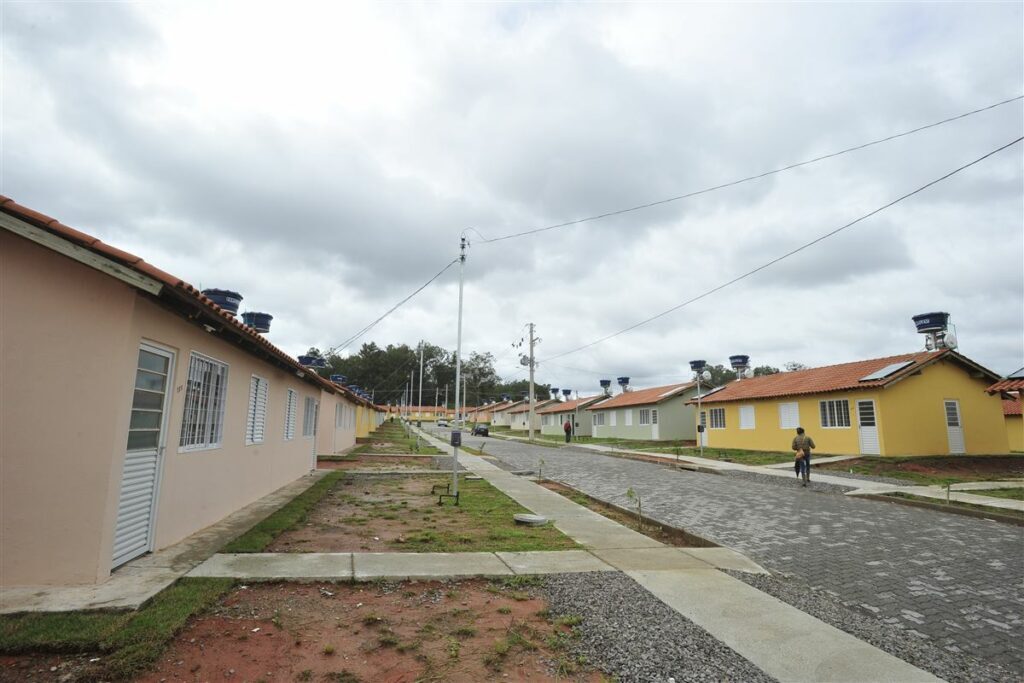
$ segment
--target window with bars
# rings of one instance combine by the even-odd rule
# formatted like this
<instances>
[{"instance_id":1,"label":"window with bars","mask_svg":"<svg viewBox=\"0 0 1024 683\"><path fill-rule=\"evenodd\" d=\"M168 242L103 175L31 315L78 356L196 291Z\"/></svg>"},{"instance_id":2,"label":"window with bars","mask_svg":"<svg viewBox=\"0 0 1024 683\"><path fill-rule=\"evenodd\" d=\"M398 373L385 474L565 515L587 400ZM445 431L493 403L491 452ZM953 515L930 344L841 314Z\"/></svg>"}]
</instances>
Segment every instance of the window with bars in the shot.
<instances>
[{"instance_id":1,"label":"window with bars","mask_svg":"<svg viewBox=\"0 0 1024 683\"><path fill-rule=\"evenodd\" d=\"M304 406L304 418L302 435L309 438L315 434L317 406L315 399L309 397L305 397Z\"/></svg>"},{"instance_id":2,"label":"window with bars","mask_svg":"<svg viewBox=\"0 0 1024 683\"><path fill-rule=\"evenodd\" d=\"M264 439L268 397L268 381L264 378L254 375L251 378L249 397L249 405L246 424L246 445L262 443Z\"/></svg>"},{"instance_id":3,"label":"window with bars","mask_svg":"<svg viewBox=\"0 0 1024 683\"><path fill-rule=\"evenodd\" d=\"M651 416L652 424L657 425L658 423L658 410L656 409L652 409L651 412Z\"/></svg>"},{"instance_id":4,"label":"window with bars","mask_svg":"<svg viewBox=\"0 0 1024 683\"><path fill-rule=\"evenodd\" d=\"M739 407L739 428L746 430L755 428L755 411L754 406L748 405Z\"/></svg>"},{"instance_id":5,"label":"window with bars","mask_svg":"<svg viewBox=\"0 0 1024 683\"><path fill-rule=\"evenodd\" d=\"M601 412L595 412L593 415L593 426L605 426L605 413Z\"/></svg>"},{"instance_id":6,"label":"window with bars","mask_svg":"<svg viewBox=\"0 0 1024 683\"><path fill-rule=\"evenodd\" d=\"M726 429L725 409L723 408L713 408L709 410L710 429Z\"/></svg>"},{"instance_id":7,"label":"window with bars","mask_svg":"<svg viewBox=\"0 0 1024 683\"><path fill-rule=\"evenodd\" d=\"M651 409L639 409L639 425L643 426L651 424Z\"/></svg>"},{"instance_id":8,"label":"window with bars","mask_svg":"<svg viewBox=\"0 0 1024 683\"><path fill-rule=\"evenodd\" d=\"M220 447L222 442L228 365L192 351L190 358L179 447L183 451L210 449Z\"/></svg>"},{"instance_id":9,"label":"window with bars","mask_svg":"<svg viewBox=\"0 0 1024 683\"><path fill-rule=\"evenodd\" d=\"M287 394L285 423L284 436L285 440L292 440L295 434L297 409L297 393L292 389L288 389Z\"/></svg>"},{"instance_id":10,"label":"window with bars","mask_svg":"<svg viewBox=\"0 0 1024 683\"><path fill-rule=\"evenodd\" d=\"M851 426L848 400L827 400L819 402L821 428L847 428Z\"/></svg>"}]
</instances>

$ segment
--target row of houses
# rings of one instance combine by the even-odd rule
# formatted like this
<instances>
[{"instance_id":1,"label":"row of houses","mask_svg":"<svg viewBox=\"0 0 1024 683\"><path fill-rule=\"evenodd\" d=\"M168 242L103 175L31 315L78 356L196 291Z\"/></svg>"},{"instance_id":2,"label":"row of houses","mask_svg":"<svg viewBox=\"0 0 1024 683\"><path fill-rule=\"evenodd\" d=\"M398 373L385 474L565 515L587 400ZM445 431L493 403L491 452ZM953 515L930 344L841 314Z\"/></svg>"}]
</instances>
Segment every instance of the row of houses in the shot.
<instances>
[{"instance_id":1,"label":"row of houses","mask_svg":"<svg viewBox=\"0 0 1024 683\"><path fill-rule=\"evenodd\" d=\"M787 450L796 427L802 426L812 434L820 453L890 455L992 454L1024 449L1024 428L1021 424L1020 387L1013 389L1016 373L1006 380L953 350L945 348L757 377L742 378L699 394L696 381L636 390L625 389L614 396L609 393L562 402L556 400L534 403L535 428L545 435L561 435L568 419L576 436L641 440L698 440L707 447L770 451ZM529 404L526 400L493 405L493 423L519 431L528 429Z\"/></svg>"},{"instance_id":2,"label":"row of houses","mask_svg":"<svg viewBox=\"0 0 1024 683\"><path fill-rule=\"evenodd\" d=\"M381 422L384 416L368 399L318 376L191 285L135 256L0 196L0 470L0 586L93 584L103 582L116 568L145 553L172 545L315 469L317 455L344 452Z\"/></svg>"}]
</instances>

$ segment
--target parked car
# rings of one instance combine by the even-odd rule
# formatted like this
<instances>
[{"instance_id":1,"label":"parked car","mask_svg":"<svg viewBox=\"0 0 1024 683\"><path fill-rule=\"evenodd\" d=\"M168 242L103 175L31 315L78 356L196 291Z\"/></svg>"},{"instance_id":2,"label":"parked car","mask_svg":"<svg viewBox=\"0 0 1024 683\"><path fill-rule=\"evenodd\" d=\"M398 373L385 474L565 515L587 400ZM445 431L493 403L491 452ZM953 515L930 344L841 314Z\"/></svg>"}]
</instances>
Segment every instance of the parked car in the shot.
<instances>
[{"instance_id":1,"label":"parked car","mask_svg":"<svg viewBox=\"0 0 1024 683\"><path fill-rule=\"evenodd\" d=\"M473 430L472 434L475 436L480 436L489 437L489 431L488 426L484 425L477 425Z\"/></svg>"},{"instance_id":2,"label":"parked car","mask_svg":"<svg viewBox=\"0 0 1024 683\"><path fill-rule=\"evenodd\" d=\"M438 419L436 423L437 428L438 427L448 427L449 425L447 420L445 419Z\"/></svg>"}]
</instances>

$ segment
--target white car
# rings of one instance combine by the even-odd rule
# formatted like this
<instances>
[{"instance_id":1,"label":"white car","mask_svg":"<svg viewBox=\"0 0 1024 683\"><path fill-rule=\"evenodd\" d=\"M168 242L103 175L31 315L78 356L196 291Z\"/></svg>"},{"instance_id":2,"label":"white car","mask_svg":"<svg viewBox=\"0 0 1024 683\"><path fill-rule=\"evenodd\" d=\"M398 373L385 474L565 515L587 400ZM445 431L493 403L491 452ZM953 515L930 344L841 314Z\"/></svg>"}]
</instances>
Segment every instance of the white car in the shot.
<instances>
[{"instance_id":1,"label":"white car","mask_svg":"<svg viewBox=\"0 0 1024 683\"><path fill-rule=\"evenodd\" d=\"M438 419L436 423L437 428L438 427L447 427L449 426L447 420L443 419Z\"/></svg>"}]
</instances>

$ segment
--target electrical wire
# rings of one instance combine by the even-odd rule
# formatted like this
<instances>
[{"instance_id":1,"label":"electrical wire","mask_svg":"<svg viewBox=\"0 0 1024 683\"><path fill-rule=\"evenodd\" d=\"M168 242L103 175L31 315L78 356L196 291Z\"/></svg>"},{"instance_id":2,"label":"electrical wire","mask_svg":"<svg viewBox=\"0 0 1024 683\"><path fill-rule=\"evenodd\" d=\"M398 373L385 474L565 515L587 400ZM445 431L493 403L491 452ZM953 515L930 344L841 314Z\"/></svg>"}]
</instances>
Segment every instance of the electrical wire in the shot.
<instances>
[{"instance_id":1,"label":"electrical wire","mask_svg":"<svg viewBox=\"0 0 1024 683\"><path fill-rule=\"evenodd\" d=\"M395 311L440 277L445 272L454 265L459 262L459 258L455 258L437 273L422 285L406 297L397 303L381 316L352 336L340 344L328 350L324 355L328 356L344 350Z\"/></svg>"},{"instance_id":2,"label":"electrical wire","mask_svg":"<svg viewBox=\"0 0 1024 683\"><path fill-rule=\"evenodd\" d=\"M749 277L771 266L835 235L913 196L957 174L1022 141L1024 137L1018 138L936 179L931 181L904 195L842 226L820 236L790 251L692 298L682 302L651 317L636 323L616 332L579 347L542 359L541 362L545 362L572 354L594 346L638 328L709 296Z\"/></svg>"},{"instance_id":3,"label":"electrical wire","mask_svg":"<svg viewBox=\"0 0 1024 683\"><path fill-rule=\"evenodd\" d=\"M486 238L477 230L473 229L483 240L485 244L498 242L589 222L655 207L742 184L829 159L904 137L962 119L1023 99L1024 95L1019 95L993 104L899 133L810 159L787 165L779 168L725 183L690 192L676 196L605 213L514 233L494 238Z\"/></svg>"}]
</instances>

